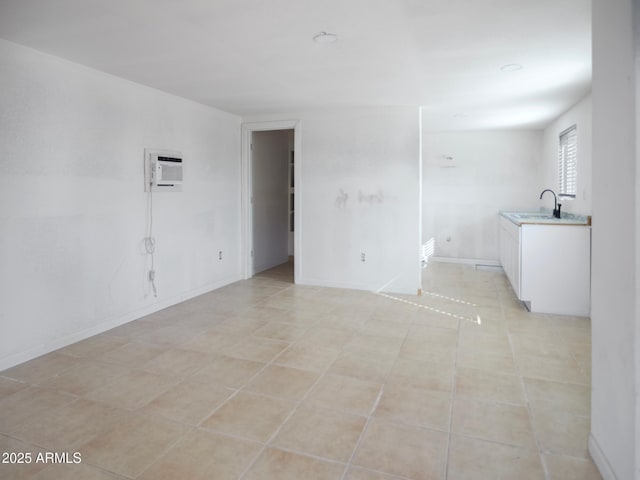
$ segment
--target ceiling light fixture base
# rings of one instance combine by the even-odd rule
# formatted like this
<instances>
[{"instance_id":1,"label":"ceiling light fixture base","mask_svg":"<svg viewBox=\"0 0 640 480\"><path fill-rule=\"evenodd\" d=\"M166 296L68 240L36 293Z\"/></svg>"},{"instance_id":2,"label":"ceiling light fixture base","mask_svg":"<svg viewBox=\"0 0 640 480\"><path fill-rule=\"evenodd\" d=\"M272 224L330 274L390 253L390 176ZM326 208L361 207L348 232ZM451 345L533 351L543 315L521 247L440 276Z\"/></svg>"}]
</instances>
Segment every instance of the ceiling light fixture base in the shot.
<instances>
[{"instance_id":1,"label":"ceiling light fixture base","mask_svg":"<svg viewBox=\"0 0 640 480\"><path fill-rule=\"evenodd\" d=\"M313 39L316 43L327 44L336 42L338 38L336 34L330 33L323 31L313 37Z\"/></svg>"},{"instance_id":2,"label":"ceiling light fixture base","mask_svg":"<svg viewBox=\"0 0 640 480\"><path fill-rule=\"evenodd\" d=\"M520 64L513 63L509 64L501 65L500 70L503 72L507 72L507 73L511 72L515 72L523 69L523 66Z\"/></svg>"}]
</instances>

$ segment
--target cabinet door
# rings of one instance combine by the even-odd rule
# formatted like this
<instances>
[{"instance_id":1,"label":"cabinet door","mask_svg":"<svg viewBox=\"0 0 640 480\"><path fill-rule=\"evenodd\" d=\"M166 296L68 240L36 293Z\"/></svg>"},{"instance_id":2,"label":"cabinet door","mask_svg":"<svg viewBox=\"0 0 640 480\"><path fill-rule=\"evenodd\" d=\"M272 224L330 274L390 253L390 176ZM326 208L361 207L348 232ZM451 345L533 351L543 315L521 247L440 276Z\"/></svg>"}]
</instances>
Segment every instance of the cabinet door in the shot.
<instances>
[{"instance_id":1,"label":"cabinet door","mask_svg":"<svg viewBox=\"0 0 640 480\"><path fill-rule=\"evenodd\" d=\"M530 302L530 307L533 312L588 316L590 311L590 227L582 226L562 226L524 225L522 229L522 268L521 299Z\"/></svg>"},{"instance_id":2,"label":"cabinet door","mask_svg":"<svg viewBox=\"0 0 640 480\"><path fill-rule=\"evenodd\" d=\"M501 216L500 221L500 259L504 270L518 298L520 298L521 283L520 272L520 227Z\"/></svg>"}]
</instances>

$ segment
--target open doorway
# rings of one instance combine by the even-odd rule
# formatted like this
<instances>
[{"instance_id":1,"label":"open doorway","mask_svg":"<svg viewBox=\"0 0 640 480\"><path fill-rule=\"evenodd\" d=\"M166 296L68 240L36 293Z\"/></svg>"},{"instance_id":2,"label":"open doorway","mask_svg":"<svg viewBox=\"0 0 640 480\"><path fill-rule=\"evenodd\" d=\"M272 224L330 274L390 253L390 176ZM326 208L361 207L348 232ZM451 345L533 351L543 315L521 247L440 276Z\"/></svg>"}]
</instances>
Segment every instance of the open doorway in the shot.
<instances>
[{"instance_id":1,"label":"open doorway","mask_svg":"<svg viewBox=\"0 0 640 480\"><path fill-rule=\"evenodd\" d=\"M299 269L298 233L299 223L299 201L296 194L299 172L296 172L299 161L299 140L298 122L294 121L288 122L262 122L243 125L243 195L244 201L243 218L243 234L245 249L244 278L250 278L256 275L266 276L280 280L295 283Z\"/></svg>"},{"instance_id":2,"label":"open doorway","mask_svg":"<svg viewBox=\"0 0 640 480\"><path fill-rule=\"evenodd\" d=\"M294 216L295 194L294 165L294 129L284 130L269 130L253 132L251 144L252 198L252 211L253 273L276 277L293 283L294 257L293 233L295 227Z\"/></svg>"}]
</instances>

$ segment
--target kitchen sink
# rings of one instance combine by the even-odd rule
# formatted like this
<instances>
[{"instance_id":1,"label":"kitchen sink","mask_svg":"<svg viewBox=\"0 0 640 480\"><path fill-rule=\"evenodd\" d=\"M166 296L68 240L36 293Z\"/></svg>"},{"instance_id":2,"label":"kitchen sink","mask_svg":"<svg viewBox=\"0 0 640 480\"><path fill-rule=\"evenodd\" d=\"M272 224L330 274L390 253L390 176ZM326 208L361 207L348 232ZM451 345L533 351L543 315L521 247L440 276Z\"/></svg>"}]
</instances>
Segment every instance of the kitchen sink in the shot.
<instances>
[{"instance_id":1,"label":"kitchen sink","mask_svg":"<svg viewBox=\"0 0 640 480\"><path fill-rule=\"evenodd\" d=\"M551 214L542 212L532 212L530 213L512 213L511 215L516 218L519 219L550 219L554 217Z\"/></svg>"}]
</instances>

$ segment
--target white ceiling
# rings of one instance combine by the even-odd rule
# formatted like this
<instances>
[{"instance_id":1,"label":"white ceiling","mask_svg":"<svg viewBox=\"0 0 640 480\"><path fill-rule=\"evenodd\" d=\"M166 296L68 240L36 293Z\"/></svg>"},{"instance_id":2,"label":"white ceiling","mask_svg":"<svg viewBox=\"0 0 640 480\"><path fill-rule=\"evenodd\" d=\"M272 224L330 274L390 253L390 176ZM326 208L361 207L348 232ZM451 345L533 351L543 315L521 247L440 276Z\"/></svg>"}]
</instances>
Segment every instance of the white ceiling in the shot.
<instances>
[{"instance_id":1,"label":"white ceiling","mask_svg":"<svg viewBox=\"0 0 640 480\"><path fill-rule=\"evenodd\" d=\"M240 115L360 106L423 105L423 123L430 130L491 128L540 128L589 93L591 78L591 0L0 0L0 37L23 45ZM311 37L322 31L338 34L339 40L332 44L316 44ZM522 71L503 73L499 67L512 63L523 64Z\"/></svg>"}]
</instances>

